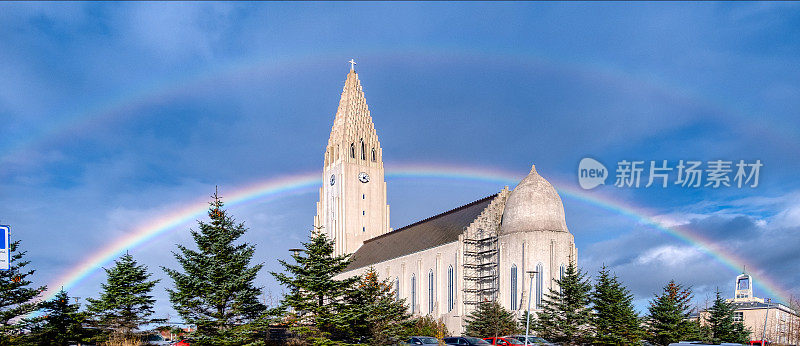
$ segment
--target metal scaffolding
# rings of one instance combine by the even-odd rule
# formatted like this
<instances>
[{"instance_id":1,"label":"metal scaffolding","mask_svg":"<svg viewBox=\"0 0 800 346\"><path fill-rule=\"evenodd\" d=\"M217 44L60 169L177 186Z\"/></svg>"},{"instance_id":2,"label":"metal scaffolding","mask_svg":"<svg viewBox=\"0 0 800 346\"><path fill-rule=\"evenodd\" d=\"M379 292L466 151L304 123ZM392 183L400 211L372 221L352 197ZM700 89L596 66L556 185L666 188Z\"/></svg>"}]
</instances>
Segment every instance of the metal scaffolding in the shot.
<instances>
[{"instance_id":1,"label":"metal scaffolding","mask_svg":"<svg viewBox=\"0 0 800 346\"><path fill-rule=\"evenodd\" d=\"M499 279L498 274L498 238L496 230L489 231L481 229L466 233L464 240L464 286L463 290L464 294L464 302L466 309L465 313L469 313L475 309L479 303L486 301L491 301L497 298Z\"/></svg>"}]
</instances>

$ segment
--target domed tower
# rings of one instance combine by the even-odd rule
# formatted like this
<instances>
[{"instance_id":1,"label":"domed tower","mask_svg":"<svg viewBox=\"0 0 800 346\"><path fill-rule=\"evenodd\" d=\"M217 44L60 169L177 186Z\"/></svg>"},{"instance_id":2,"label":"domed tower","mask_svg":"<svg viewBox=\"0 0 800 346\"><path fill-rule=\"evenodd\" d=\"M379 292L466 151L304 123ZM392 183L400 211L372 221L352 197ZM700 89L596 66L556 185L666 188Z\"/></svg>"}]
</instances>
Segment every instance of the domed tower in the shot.
<instances>
[{"instance_id":1,"label":"domed tower","mask_svg":"<svg viewBox=\"0 0 800 346\"><path fill-rule=\"evenodd\" d=\"M544 291L548 292L549 288L557 288L554 280L561 276L570 262L577 260L577 250L574 243L574 238L567 228L562 201L554 187L532 167L530 173L516 186L507 199L503 213L499 237L500 247L499 260L500 288L506 288L499 293L500 302L509 309L521 311L526 308L530 276L526 272L536 271L531 308L540 309Z\"/></svg>"}]
</instances>

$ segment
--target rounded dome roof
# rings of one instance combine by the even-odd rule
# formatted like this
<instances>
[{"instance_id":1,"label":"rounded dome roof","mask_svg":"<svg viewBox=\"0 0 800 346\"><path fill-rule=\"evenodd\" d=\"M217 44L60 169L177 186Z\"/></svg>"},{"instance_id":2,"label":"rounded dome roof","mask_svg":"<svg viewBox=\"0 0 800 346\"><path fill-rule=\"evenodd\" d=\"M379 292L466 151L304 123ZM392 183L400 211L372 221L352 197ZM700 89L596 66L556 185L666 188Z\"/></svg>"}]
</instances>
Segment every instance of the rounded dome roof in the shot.
<instances>
[{"instance_id":1,"label":"rounded dome roof","mask_svg":"<svg viewBox=\"0 0 800 346\"><path fill-rule=\"evenodd\" d=\"M534 165L529 174L516 187L510 194L506 202L501 225L501 233L508 233L534 231L557 231L568 232L566 225L563 205L559 195L550 183L537 173Z\"/></svg>"}]
</instances>

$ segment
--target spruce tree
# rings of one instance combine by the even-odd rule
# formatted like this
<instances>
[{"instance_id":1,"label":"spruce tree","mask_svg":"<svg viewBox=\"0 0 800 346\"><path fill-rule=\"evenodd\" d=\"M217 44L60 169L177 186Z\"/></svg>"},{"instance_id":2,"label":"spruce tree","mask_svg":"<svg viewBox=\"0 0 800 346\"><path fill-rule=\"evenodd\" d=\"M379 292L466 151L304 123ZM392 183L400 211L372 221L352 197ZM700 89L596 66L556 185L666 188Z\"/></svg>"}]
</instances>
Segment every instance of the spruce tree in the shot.
<instances>
[{"instance_id":1,"label":"spruce tree","mask_svg":"<svg viewBox=\"0 0 800 346\"><path fill-rule=\"evenodd\" d=\"M19 334L19 330L24 324L16 323L20 318L38 309L38 303L37 299L42 292L46 290L46 286L41 286L37 288L28 287L31 285L30 276L34 274L35 269L25 269L31 262L23 259L27 251L20 251L20 241L16 241L9 244L10 258L10 269L5 271L0 271L0 345L12 344L14 339L15 335Z\"/></svg>"},{"instance_id":2,"label":"spruce tree","mask_svg":"<svg viewBox=\"0 0 800 346\"><path fill-rule=\"evenodd\" d=\"M691 312L690 303L693 296L692 292L690 288L685 288L672 280L664 287L661 295L656 295L650 303L647 319L648 327L647 331L649 340L654 343L660 345L665 345L682 340L696 339L699 333L697 324L690 321L689 316Z\"/></svg>"},{"instance_id":3,"label":"spruce tree","mask_svg":"<svg viewBox=\"0 0 800 346\"><path fill-rule=\"evenodd\" d=\"M62 289L57 293L53 299L40 303L41 316L27 320L30 332L25 338L28 344L43 345L68 345L83 342L85 338L89 336L88 331L82 325L86 318L86 314L79 311L80 305L76 303L70 304L71 297Z\"/></svg>"},{"instance_id":4,"label":"spruce tree","mask_svg":"<svg viewBox=\"0 0 800 346\"><path fill-rule=\"evenodd\" d=\"M159 280L148 280L151 276L146 265L140 265L131 255L127 253L114 262L114 266L109 269L104 268L107 277L106 282L101 285L103 291L98 299L88 298L89 304L87 308L93 315L93 321L97 326L111 334L118 336L130 336L139 326L160 321L149 318L153 313L155 300L151 294L154 287Z\"/></svg>"},{"instance_id":5,"label":"spruce tree","mask_svg":"<svg viewBox=\"0 0 800 346\"><path fill-rule=\"evenodd\" d=\"M318 229L311 232L308 242L302 243L305 250L291 255L297 264L291 264L286 261L278 260L285 269L285 273L271 273L280 284L288 288L289 293L284 296L281 302L281 309L291 309L299 325L306 326L312 325L314 330L305 331L305 334L337 338L337 318L336 314L342 311L345 292L360 278L354 277L338 280L333 278L343 272L352 261L349 255L333 256L334 242Z\"/></svg>"},{"instance_id":6,"label":"spruce tree","mask_svg":"<svg viewBox=\"0 0 800 346\"><path fill-rule=\"evenodd\" d=\"M550 289L549 293L545 293L541 311L537 315L536 323L532 324L538 335L553 342L568 344L580 344L590 342L592 337L591 326L592 313L589 305L591 301L590 292L592 288L587 276L571 261L566 269L563 277L554 281L559 285L557 289Z\"/></svg>"},{"instance_id":7,"label":"spruce tree","mask_svg":"<svg viewBox=\"0 0 800 346\"><path fill-rule=\"evenodd\" d=\"M498 337L517 333L520 329L515 320L513 314L500 305L500 304L495 300L482 302L478 305L477 309L472 312L465 318L467 335L484 338L487 337Z\"/></svg>"},{"instance_id":8,"label":"spruce tree","mask_svg":"<svg viewBox=\"0 0 800 346\"><path fill-rule=\"evenodd\" d=\"M396 342L403 337L410 324L411 315L408 311L409 309L404 300L397 300L395 294L388 279L379 280L378 275L374 268L370 268L351 289L347 290L344 299L343 311L337 315L338 325L337 329L345 335L344 341L353 343L388 344Z\"/></svg>"},{"instance_id":9,"label":"spruce tree","mask_svg":"<svg viewBox=\"0 0 800 346\"><path fill-rule=\"evenodd\" d=\"M709 327L710 340L705 340L714 343L744 343L748 341L750 332L741 322L734 322L733 316L734 314L734 307L723 298L717 288L715 300L712 306L708 311L709 315L707 322Z\"/></svg>"},{"instance_id":10,"label":"spruce tree","mask_svg":"<svg viewBox=\"0 0 800 346\"><path fill-rule=\"evenodd\" d=\"M197 329L194 335L197 339L198 344L210 344L219 345L241 343L252 335L246 331L246 325L264 313L266 307L257 300L262 288L254 286L254 281L263 264L249 266L254 253L254 246L246 243L235 243L247 230L243 223L236 223L233 217L229 216L220 197L215 191L207 214L211 222L198 221L199 231L191 230L197 251L182 245L177 245L179 252L173 252L183 271L161 267L174 282L174 289L168 289L169 296L174 308L186 322L196 325Z\"/></svg>"},{"instance_id":11,"label":"spruce tree","mask_svg":"<svg viewBox=\"0 0 800 346\"><path fill-rule=\"evenodd\" d=\"M604 264L599 273L592 295L594 314L592 318L592 322L596 335L593 343L607 345L628 345L639 344L642 334L639 324L639 319L634 309L633 302L633 296L628 289L620 283L617 276L609 272Z\"/></svg>"}]
</instances>

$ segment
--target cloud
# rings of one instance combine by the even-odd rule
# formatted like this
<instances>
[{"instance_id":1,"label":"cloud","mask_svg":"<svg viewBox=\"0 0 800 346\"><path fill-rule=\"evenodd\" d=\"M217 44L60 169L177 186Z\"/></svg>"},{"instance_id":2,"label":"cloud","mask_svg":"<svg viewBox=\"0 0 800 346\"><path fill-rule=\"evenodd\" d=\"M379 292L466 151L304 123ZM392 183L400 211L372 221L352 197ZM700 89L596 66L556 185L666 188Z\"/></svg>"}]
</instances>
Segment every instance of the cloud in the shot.
<instances>
[{"instance_id":1,"label":"cloud","mask_svg":"<svg viewBox=\"0 0 800 346\"><path fill-rule=\"evenodd\" d=\"M703 256L697 248L688 246L679 247L677 246L669 245L653 248L648 250L636 258L635 263L642 265L663 265L671 267L680 266L693 263L699 260Z\"/></svg>"},{"instance_id":2,"label":"cloud","mask_svg":"<svg viewBox=\"0 0 800 346\"><path fill-rule=\"evenodd\" d=\"M681 212L666 213L655 217L661 225L679 227L685 231L710 239L725 253L733 254L747 263L747 268L757 282L760 276L767 276L794 294L800 294L797 290L800 280L796 275L796 269L800 264L797 250L800 246L800 224L792 222L797 215L797 191L788 191L783 195L772 197L746 197L712 205L738 205L736 212L725 209L709 212L708 203L700 203L679 208ZM638 306L643 309L650 294L657 292L664 283L672 279L694 288L698 304L718 288L725 292L731 286L736 273L700 248L644 227L640 227L616 238L589 244L582 252L581 263L591 271L596 271L600 263L604 263L627 283L639 300ZM766 292L756 292L759 296L768 297ZM747 210L754 211L752 215L744 214ZM758 217L762 214L773 215L768 217Z\"/></svg>"},{"instance_id":3,"label":"cloud","mask_svg":"<svg viewBox=\"0 0 800 346\"><path fill-rule=\"evenodd\" d=\"M139 44L144 50L151 51L152 56L174 63L198 58L213 59L227 26L231 24L233 8L230 4L212 3L200 4L178 3L138 3L125 10L122 16L127 18L126 29L134 43Z\"/></svg>"}]
</instances>

